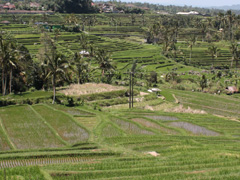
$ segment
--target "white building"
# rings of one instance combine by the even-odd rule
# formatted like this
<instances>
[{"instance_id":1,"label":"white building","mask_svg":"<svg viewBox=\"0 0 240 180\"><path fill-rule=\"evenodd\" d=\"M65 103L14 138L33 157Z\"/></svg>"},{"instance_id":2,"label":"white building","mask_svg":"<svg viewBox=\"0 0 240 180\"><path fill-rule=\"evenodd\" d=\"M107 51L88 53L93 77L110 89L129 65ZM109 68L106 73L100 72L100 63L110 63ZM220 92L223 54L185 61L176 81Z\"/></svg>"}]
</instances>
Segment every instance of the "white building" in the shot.
<instances>
[{"instance_id":1,"label":"white building","mask_svg":"<svg viewBox=\"0 0 240 180\"><path fill-rule=\"evenodd\" d=\"M200 13L196 11L191 11L189 12L181 12L175 13L178 15L199 15Z\"/></svg>"}]
</instances>

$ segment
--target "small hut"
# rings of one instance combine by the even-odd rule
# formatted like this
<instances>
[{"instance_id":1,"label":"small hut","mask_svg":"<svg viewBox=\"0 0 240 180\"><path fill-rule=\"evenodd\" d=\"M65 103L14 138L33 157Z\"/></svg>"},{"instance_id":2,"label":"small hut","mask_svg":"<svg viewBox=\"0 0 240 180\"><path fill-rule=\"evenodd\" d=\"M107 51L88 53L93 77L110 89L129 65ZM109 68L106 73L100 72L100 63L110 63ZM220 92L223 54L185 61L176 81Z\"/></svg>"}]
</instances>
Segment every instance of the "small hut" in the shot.
<instances>
[{"instance_id":1,"label":"small hut","mask_svg":"<svg viewBox=\"0 0 240 180\"><path fill-rule=\"evenodd\" d=\"M227 94L231 94L238 93L239 92L237 88L238 87L233 86L229 86L226 88Z\"/></svg>"},{"instance_id":2,"label":"small hut","mask_svg":"<svg viewBox=\"0 0 240 180\"><path fill-rule=\"evenodd\" d=\"M4 20L6 21L1 21L0 24L4 24L9 25L10 23L11 22Z\"/></svg>"}]
</instances>

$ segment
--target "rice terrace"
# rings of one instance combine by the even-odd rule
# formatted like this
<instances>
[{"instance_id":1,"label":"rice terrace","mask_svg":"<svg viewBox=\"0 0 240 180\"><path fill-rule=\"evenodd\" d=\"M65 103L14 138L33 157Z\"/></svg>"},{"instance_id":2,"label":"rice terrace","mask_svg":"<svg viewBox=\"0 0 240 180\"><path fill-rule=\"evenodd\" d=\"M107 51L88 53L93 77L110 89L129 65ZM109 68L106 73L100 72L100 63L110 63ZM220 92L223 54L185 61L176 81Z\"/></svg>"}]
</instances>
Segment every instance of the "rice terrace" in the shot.
<instances>
[{"instance_id":1,"label":"rice terrace","mask_svg":"<svg viewBox=\"0 0 240 180\"><path fill-rule=\"evenodd\" d=\"M88 179L101 180L136 180L183 180L240 180L240 5L233 5L233 0L229 0L226 4L216 3L212 0L205 4L199 1L190 2L183 0L170 4L163 0L158 2L150 1L146 3L136 2L77 0L50 0L12 1L0 0L0 169L0 180L84 180Z\"/></svg>"}]
</instances>

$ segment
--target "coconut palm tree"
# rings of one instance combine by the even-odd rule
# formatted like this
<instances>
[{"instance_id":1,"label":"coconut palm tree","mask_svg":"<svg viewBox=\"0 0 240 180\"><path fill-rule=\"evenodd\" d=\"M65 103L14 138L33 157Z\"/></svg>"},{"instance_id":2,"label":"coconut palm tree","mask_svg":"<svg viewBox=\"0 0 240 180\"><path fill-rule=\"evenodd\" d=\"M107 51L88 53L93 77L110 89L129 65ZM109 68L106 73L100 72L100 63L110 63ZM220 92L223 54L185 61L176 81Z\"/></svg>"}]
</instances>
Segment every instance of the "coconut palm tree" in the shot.
<instances>
[{"instance_id":1,"label":"coconut palm tree","mask_svg":"<svg viewBox=\"0 0 240 180\"><path fill-rule=\"evenodd\" d=\"M88 80L89 73L90 67L89 68L89 63L85 60L83 58L79 53L75 53L73 58L73 62L76 68L75 67L75 71L77 74L78 84L82 84L83 83L87 80Z\"/></svg>"},{"instance_id":2,"label":"coconut palm tree","mask_svg":"<svg viewBox=\"0 0 240 180\"><path fill-rule=\"evenodd\" d=\"M10 47L11 51L10 53L11 55L8 60L7 63L7 67L9 74L9 93L10 95L12 91L12 87L13 73L13 69L15 69L19 67L20 66L21 66L20 60L22 59L22 53L20 53L16 44L12 43L10 43Z\"/></svg>"},{"instance_id":3,"label":"coconut palm tree","mask_svg":"<svg viewBox=\"0 0 240 180\"><path fill-rule=\"evenodd\" d=\"M3 96L6 95L7 83L7 77L9 74L9 87L11 87L12 78L12 72L13 68L17 66L17 47L16 43L12 37L10 36L12 35L6 34L7 35L0 34L0 62L2 73L2 94ZM11 88L9 89L11 93Z\"/></svg>"},{"instance_id":4,"label":"coconut palm tree","mask_svg":"<svg viewBox=\"0 0 240 180\"><path fill-rule=\"evenodd\" d=\"M5 39L3 38L6 38L2 35L0 35L0 61L2 73L2 95L4 96L6 92L6 83L7 79L5 73L6 68L8 59L9 59L9 46Z\"/></svg>"},{"instance_id":5,"label":"coconut palm tree","mask_svg":"<svg viewBox=\"0 0 240 180\"><path fill-rule=\"evenodd\" d=\"M87 37L83 32L82 34L81 34L77 36L77 40L80 44L82 50L87 50L89 43Z\"/></svg>"},{"instance_id":6,"label":"coconut palm tree","mask_svg":"<svg viewBox=\"0 0 240 180\"><path fill-rule=\"evenodd\" d=\"M66 58L62 53L58 52L57 47L54 41L54 40L49 37L47 37L46 42L47 40L47 45L48 47L46 52L45 50L44 57L45 57L42 62L42 65L43 69L47 70L46 80L47 79L51 77L53 90L53 102L52 102L54 105L56 98L56 82L58 78L61 79L63 79L66 71L69 67L69 64Z\"/></svg>"},{"instance_id":7,"label":"coconut palm tree","mask_svg":"<svg viewBox=\"0 0 240 180\"><path fill-rule=\"evenodd\" d=\"M110 53L103 49L99 49L96 53L96 57L95 57L98 64L99 64L99 68L100 68L102 72L101 71L102 77L104 77L105 72L112 70L116 69L115 68L115 65L114 67L113 63Z\"/></svg>"},{"instance_id":8,"label":"coconut palm tree","mask_svg":"<svg viewBox=\"0 0 240 180\"><path fill-rule=\"evenodd\" d=\"M66 16L65 19L65 23L67 24L74 25L78 24L78 20L79 21L76 15L74 14L70 14Z\"/></svg>"},{"instance_id":9,"label":"coconut palm tree","mask_svg":"<svg viewBox=\"0 0 240 180\"><path fill-rule=\"evenodd\" d=\"M236 69L238 67L238 63L240 56L240 51L238 49L238 44L234 43L232 43L229 48L230 50L231 56L232 54L231 63L231 68L233 66L233 62L236 61Z\"/></svg>"},{"instance_id":10,"label":"coconut palm tree","mask_svg":"<svg viewBox=\"0 0 240 180\"><path fill-rule=\"evenodd\" d=\"M212 61L212 67L214 67L214 60L217 59L220 54L220 50L221 51L217 46L213 45L209 47L208 50L208 54L211 55Z\"/></svg>"},{"instance_id":11,"label":"coconut palm tree","mask_svg":"<svg viewBox=\"0 0 240 180\"><path fill-rule=\"evenodd\" d=\"M232 41L233 35L233 31L232 33L233 29L233 25L235 20L235 14L231 12L233 11L229 10L228 10L226 14L226 18L228 23L228 27L229 41Z\"/></svg>"},{"instance_id":12,"label":"coconut palm tree","mask_svg":"<svg viewBox=\"0 0 240 180\"><path fill-rule=\"evenodd\" d=\"M192 53L193 46L195 45L196 41L197 40L195 35L191 36L189 41L187 41L188 46L190 49L189 63L191 63Z\"/></svg>"},{"instance_id":13,"label":"coconut palm tree","mask_svg":"<svg viewBox=\"0 0 240 180\"><path fill-rule=\"evenodd\" d=\"M206 40L205 39L206 31L207 31L207 27L205 23L203 22L202 21L200 25L200 29L202 36L202 41Z\"/></svg>"}]
</instances>

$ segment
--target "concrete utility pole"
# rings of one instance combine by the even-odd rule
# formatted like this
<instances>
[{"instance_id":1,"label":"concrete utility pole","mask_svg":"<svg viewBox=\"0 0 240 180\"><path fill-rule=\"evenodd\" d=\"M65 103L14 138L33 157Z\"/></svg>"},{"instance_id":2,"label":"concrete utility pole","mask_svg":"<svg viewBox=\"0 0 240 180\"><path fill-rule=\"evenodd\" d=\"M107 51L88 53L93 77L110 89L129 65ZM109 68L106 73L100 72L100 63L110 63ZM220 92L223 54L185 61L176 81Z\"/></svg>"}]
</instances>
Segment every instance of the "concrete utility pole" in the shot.
<instances>
[{"instance_id":1,"label":"concrete utility pole","mask_svg":"<svg viewBox=\"0 0 240 180\"><path fill-rule=\"evenodd\" d=\"M134 86L134 76L137 65L137 60L134 60L131 70L129 73L130 77L129 78L129 109L133 108L134 96L134 90L133 92Z\"/></svg>"},{"instance_id":2,"label":"concrete utility pole","mask_svg":"<svg viewBox=\"0 0 240 180\"><path fill-rule=\"evenodd\" d=\"M134 73L132 72L128 73L130 74L129 83L129 109L133 108L133 98L134 94L133 90L134 82Z\"/></svg>"}]
</instances>

